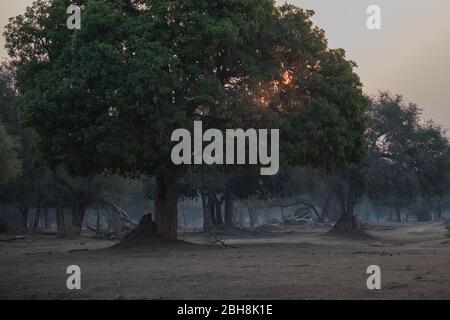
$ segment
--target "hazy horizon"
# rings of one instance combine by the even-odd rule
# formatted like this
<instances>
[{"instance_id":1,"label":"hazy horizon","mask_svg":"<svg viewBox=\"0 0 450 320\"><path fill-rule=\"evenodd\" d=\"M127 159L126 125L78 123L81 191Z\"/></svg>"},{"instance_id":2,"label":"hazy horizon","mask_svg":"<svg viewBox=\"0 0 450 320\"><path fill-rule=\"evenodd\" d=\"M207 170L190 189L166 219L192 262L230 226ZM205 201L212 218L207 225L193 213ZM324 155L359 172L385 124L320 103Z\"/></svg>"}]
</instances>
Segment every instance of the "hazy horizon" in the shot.
<instances>
[{"instance_id":1,"label":"hazy horizon","mask_svg":"<svg viewBox=\"0 0 450 320\"><path fill-rule=\"evenodd\" d=\"M364 85L364 91L371 96L380 90L402 95L409 101L418 104L424 111L424 117L450 128L450 115L447 111L447 105L450 100L449 82L450 78L450 41L448 41L450 33L450 1L442 0L417 1L399 0L394 1L382 0L343 0L338 2L334 0L293 0L287 1L307 9L313 9L316 13L313 19L316 25L325 30L331 48L341 47L345 49L349 58L358 64L357 72L360 76ZM0 0L0 23L2 35L9 18L24 12L25 8L33 2L32 0L16 0L12 2ZM382 31L371 31L366 28L366 8L371 4L379 5L382 10ZM3 34L0 38L0 58L6 58L7 54L4 48ZM285 1L276 1L281 4Z\"/></svg>"}]
</instances>

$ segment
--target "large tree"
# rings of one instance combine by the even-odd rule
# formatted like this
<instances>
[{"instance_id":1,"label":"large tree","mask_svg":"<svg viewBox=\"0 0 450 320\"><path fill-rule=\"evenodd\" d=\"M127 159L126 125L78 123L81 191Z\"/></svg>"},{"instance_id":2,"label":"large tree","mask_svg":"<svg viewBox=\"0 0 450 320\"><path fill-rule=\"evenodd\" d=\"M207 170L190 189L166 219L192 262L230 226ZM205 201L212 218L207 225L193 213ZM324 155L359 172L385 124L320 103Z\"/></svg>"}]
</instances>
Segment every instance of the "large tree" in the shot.
<instances>
[{"instance_id":1,"label":"large tree","mask_svg":"<svg viewBox=\"0 0 450 320\"><path fill-rule=\"evenodd\" d=\"M195 120L202 120L206 129L212 127L223 129L231 127L281 128L281 160L288 165L325 166L332 169L358 160L364 153L366 145L364 140L366 100L362 93L359 78L353 71L355 65L345 59L344 50L328 50L324 32L313 25L310 19L313 13L290 5L276 7L272 0L159 0L105 0L75 1L82 9L82 26L80 30L68 30L66 26L68 0L38 0L23 14L11 20L5 31L6 46L17 67L17 86L22 96L23 115L27 125L35 128L40 138L39 149L50 166L64 165L70 173L85 176L100 173L118 173L126 175L154 175L156 179L155 201L157 230L161 237L172 240L177 238L177 178L184 168L170 165L170 136L175 128L190 128Z\"/></svg>"}]
</instances>

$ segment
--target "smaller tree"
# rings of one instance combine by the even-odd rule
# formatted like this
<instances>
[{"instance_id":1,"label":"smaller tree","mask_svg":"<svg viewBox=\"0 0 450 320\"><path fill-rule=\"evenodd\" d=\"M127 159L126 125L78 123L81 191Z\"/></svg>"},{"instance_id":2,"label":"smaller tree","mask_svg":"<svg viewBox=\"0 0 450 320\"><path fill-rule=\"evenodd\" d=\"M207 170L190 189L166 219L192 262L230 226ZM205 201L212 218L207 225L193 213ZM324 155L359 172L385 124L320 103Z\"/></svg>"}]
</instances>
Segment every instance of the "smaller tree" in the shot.
<instances>
[{"instance_id":1,"label":"smaller tree","mask_svg":"<svg viewBox=\"0 0 450 320\"><path fill-rule=\"evenodd\" d=\"M369 124L367 132L368 154L359 164L343 171L341 175L341 181L338 180L337 189L346 212L351 212L359 196L367 194L374 203L394 209L397 221L402 221L402 210L409 208L419 199L423 199L422 208L427 203L436 203L436 211L441 212L440 203L449 190L450 182L448 176L450 171L449 158L449 143L442 128L432 122L422 123L421 118L421 110L417 105L410 103L405 103L402 96L393 96L387 93L380 93L378 97L372 101L369 111ZM429 209L424 209L426 214L424 216L429 216ZM351 225L344 225L347 230Z\"/></svg>"},{"instance_id":2,"label":"smaller tree","mask_svg":"<svg viewBox=\"0 0 450 320\"><path fill-rule=\"evenodd\" d=\"M17 140L13 137L8 134L2 122L0 122L0 184L5 184L16 178L20 175L22 170L22 165L18 153L19 144Z\"/></svg>"},{"instance_id":3,"label":"smaller tree","mask_svg":"<svg viewBox=\"0 0 450 320\"><path fill-rule=\"evenodd\" d=\"M20 149L20 140L16 137L18 133L18 128L16 125L16 117L17 113L16 109L17 105L17 95L14 89L13 84L12 69L8 63L0 63L0 184L5 184L16 178L21 174L22 166L19 153Z\"/></svg>"}]
</instances>

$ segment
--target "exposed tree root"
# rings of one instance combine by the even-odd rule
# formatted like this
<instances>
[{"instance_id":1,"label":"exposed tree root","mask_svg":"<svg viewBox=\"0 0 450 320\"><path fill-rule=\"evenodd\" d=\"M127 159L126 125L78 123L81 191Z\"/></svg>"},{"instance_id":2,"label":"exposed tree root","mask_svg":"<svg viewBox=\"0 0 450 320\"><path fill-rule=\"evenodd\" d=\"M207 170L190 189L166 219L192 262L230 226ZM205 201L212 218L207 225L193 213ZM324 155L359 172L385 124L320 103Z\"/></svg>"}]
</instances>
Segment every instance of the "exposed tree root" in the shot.
<instances>
[{"instance_id":1,"label":"exposed tree root","mask_svg":"<svg viewBox=\"0 0 450 320\"><path fill-rule=\"evenodd\" d=\"M376 238L366 232L366 228L364 224L358 221L355 216L349 216L343 215L336 223L332 229L324 235L340 236L343 237L352 238L356 238L364 240L370 240Z\"/></svg>"},{"instance_id":2,"label":"exposed tree root","mask_svg":"<svg viewBox=\"0 0 450 320\"><path fill-rule=\"evenodd\" d=\"M131 231L128 235L126 235L122 241L114 246L116 248L123 248L145 246L158 246L178 244L182 244L187 242L179 241L173 241L167 240L163 238L158 235L156 222L152 221L151 215L146 215L142 217L142 218L137 227Z\"/></svg>"}]
</instances>

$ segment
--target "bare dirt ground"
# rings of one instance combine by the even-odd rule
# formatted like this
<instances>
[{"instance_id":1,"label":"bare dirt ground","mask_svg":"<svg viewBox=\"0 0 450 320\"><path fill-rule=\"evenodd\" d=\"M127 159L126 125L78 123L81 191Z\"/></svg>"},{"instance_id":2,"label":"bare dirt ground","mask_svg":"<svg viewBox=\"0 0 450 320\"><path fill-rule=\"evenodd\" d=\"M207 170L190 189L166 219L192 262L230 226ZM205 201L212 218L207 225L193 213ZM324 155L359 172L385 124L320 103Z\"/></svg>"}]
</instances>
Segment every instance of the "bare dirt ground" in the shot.
<instances>
[{"instance_id":1,"label":"bare dirt ground","mask_svg":"<svg viewBox=\"0 0 450 320\"><path fill-rule=\"evenodd\" d=\"M111 248L113 242L80 238L76 240L61 240L51 236L26 236L25 240L9 242L0 242L0 299L271 299L450 299L450 241L444 239L445 230L443 223L387 223L370 225L369 232L374 239L349 239L326 235L327 227L299 227L224 237L218 236L233 248L219 246L207 247L211 239L199 234L180 234L181 238L194 244L184 244L129 248L125 249ZM380 266L382 274L382 290L371 291L366 288L367 267L374 264ZM69 291L66 286L66 268L70 265L78 265L81 269L82 290ZM13 235L0 235L3 240Z\"/></svg>"}]
</instances>

